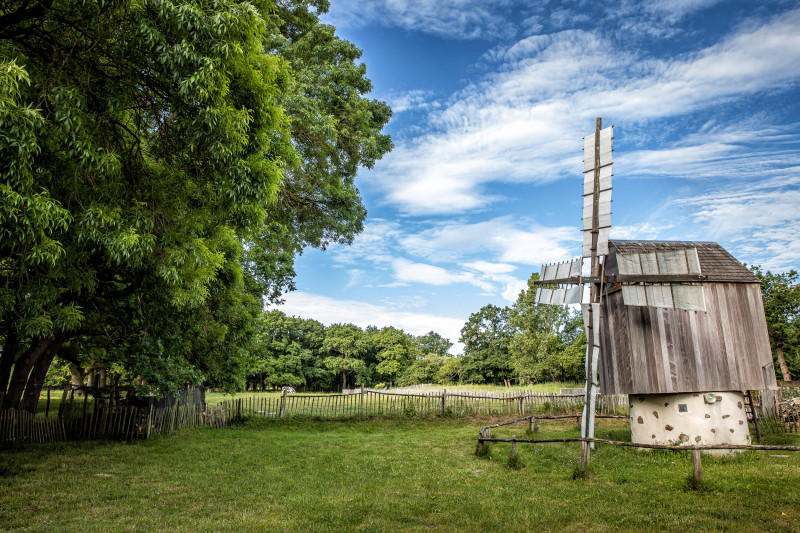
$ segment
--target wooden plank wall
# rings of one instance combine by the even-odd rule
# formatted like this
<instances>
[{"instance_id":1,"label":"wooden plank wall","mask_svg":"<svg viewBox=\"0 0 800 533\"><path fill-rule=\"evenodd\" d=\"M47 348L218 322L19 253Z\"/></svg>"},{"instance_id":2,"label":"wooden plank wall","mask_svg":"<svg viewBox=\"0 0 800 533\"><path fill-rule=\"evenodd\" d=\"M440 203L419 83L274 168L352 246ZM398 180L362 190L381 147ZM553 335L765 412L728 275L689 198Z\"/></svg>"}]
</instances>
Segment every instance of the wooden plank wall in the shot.
<instances>
[{"instance_id":1,"label":"wooden plank wall","mask_svg":"<svg viewBox=\"0 0 800 533\"><path fill-rule=\"evenodd\" d=\"M774 372L765 377L764 366L773 363L767 332L759 284L711 283L704 285L707 312L698 312L623 305L621 291L613 292L606 297L601 315L603 329L607 334L601 339L602 351L600 365L601 389L603 394L650 394L712 391L777 389Z\"/></svg>"}]
</instances>

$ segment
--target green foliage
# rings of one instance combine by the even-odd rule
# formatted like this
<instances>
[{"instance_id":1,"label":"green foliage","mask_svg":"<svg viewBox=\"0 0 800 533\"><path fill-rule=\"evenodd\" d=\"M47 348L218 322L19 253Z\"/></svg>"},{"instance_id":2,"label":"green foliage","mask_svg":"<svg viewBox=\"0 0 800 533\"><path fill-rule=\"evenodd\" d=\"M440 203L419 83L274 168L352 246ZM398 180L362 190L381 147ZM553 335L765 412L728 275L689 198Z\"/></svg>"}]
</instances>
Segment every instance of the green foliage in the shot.
<instances>
[{"instance_id":1,"label":"green foliage","mask_svg":"<svg viewBox=\"0 0 800 533\"><path fill-rule=\"evenodd\" d=\"M562 306L542 305L535 303L536 287L534 282L538 280L538 274L534 273L528 281L528 289L522 291L510 312L510 324L514 331L509 350L513 366L517 376L527 377L531 382L554 381L576 381L583 378L586 343L581 314Z\"/></svg>"},{"instance_id":2,"label":"green foliage","mask_svg":"<svg viewBox=\"0 0 800 533\"><path fill-rule=\"evenodd\" d=\"M501 308L491 305L484 306L478 313L473 313L462 330L461 340L465 345L464 356L456 370L455 366L442 371L452 376L455 370L462 381L480 383L499 383L513 377L519 379L521 385L549 381L577 381L583 379L586 341L580 314L561 306L540 305L535 303L536 282L539 275L534 273L528 281L528 289L522 291L513 306Z\"/></svg>"},{"instance_id":3,"label":"green foliage","mask_svg":"<svg viewBox=\"0 0 800 533\"><path fill-rule=\"evenodd\" d=\"M509 311L507 307L502 308L492 305L486 305L479 312L471 314L468 321L462 329L460 341L465 344L464 355L460 367L460 377L462 381L473 383L498 383L505 379L512 377L513 373L509 356L509 347L513 334L510 328L509 319Z\"/></svg>"},{"instance_id":4,"label":"green foliage","mask_svg":"<svg viewBox=\"0 0 800 533\"><path fill-rule=\"evenodd\" d=\"M788 380L793 376L800 376L800 276L794 269L784 273L763 272L758 266L750 267L759 279L761 283L762 296L770 341L775 357L776 366L782 371L784 379Z\"/></svg>"},{"instance_id":5,"label":"green foliage","mask_svg":"<svg viewBox=\"0 0 800 533\"><path fill-rule=\"evenodd\" d=\"M75 363L120 364L158 389L170 390L180 383L205 381L230 389L241 388L257 331L262 298L277 302L282 291L293 288L293 258L307 246L325 247L329 242L351 242L366 214L353 180L359 166L372 166L392 145L381 130L392 114L386 105L364 97L371 87L357 49L318 20L328 7L325 1L259 2L175 0L129 0L121 2L78 2L63 0L31 3L12 0L0 29L0 331L3 353L0 363L0 386L9 404L16 405L30 375L43 375L61 346L73 346L64 354ZM294 359L304 360L301 348L287 344L282 376L298 376ZM314 372L306 368L299 383Z\"/></svg>"},{"instance_id":6,"label":"green foliage","mask_svg":"<svg viewBox=\"0 0 800 533\"><path fill-rule=\"evenodd\" d=\"M416 338L416 341L420 348L423 354L435 354L443 357L447 357L453 344L450 340L433 331L431 331L426 334Z\"/></svg>"}]
</instances>

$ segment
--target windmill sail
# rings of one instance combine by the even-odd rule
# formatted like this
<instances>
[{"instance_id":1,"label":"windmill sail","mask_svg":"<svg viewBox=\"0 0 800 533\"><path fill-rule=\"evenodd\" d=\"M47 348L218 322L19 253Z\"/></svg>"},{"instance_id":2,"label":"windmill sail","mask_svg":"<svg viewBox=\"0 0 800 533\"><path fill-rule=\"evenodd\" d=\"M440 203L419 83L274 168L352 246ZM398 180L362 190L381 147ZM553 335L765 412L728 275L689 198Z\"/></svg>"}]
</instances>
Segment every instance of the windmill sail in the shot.
<instances>
[{"instance_id":1,"label":"windmill sail","mask_svg":"<svg viewBox=\"0 0 800 533\"><path fill-rule=\"evenodd\" d=\"M582 302L583 285L569 286L571 287L545 288L541 287L537 288L536 299L536 304L564 305L569 304L578 304ZM575 283L577 283L581 275L582 263L582 257L572 260L558 263L543 265L540 276L540 282L552 281L556 284L563 284L565 280L576 278Z\"/></svg>"},{"instance_id":2,"label":"windmill sail","mask_svg":"<svg viewBox=\"0 0 800 533\"><path fill-rule=\"evenodd\" d=\"M611 199L612 155L613 126L599 130L599 196L595 202L595 140L596 132L584 138L584 198L582 219L583 241L582 257L592 257L592 232L595 203L597 203L597 213L599 222L596 255L608 255L608 241L610 230Z\"/></svg>"},{"instance_id":3,"label":"windmill sail","mask_svg":"<svg viewBox=\"0 0 800 533\"><path fill-rule=\"evenodd\" d=\"M646 285L622 285L623 302L627 305L644 306L700 311L706 311L702 285L693 285L673 283L665 284L654 283ZM696 247L674 250L667 250L645 253L617 254L618 267L620 275L652 275L701 274Z\"/></svg>"}]
</instances>

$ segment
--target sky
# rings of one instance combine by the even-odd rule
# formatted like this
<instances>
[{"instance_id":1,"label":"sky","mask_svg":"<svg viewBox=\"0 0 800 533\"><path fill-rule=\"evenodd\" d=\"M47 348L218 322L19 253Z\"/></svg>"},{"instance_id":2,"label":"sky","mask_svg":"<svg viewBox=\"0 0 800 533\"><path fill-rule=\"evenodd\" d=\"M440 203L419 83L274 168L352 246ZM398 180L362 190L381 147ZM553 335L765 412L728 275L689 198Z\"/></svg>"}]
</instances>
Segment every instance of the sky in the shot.
<instances>
[{"instance_id":1,"label":"sky","mask_svg":"<svg viewBox=\"0 0 800 533\"><path fill-rule=\"evenodd\" d=\"M800 267L800 5L797 1L661 0L657 2L616 1L412 0L333 0L324 21L337 27L337 34L360 47L374 91L368 97L386 101L395 113L385 131L393 135L394 149L356 179L369 213L364 229L352 245L308 250L296 260L297 287L279 308L287 314L324 322L397 327L417 336L434 330L454 343L451 353L460 353L459 330L483 305L511 306L539 266L580 256L583 137L594 132L596 116L614 128L614 166L611 238L716 241L744 263L780 272Z\"/></svg>"}]
</instances>

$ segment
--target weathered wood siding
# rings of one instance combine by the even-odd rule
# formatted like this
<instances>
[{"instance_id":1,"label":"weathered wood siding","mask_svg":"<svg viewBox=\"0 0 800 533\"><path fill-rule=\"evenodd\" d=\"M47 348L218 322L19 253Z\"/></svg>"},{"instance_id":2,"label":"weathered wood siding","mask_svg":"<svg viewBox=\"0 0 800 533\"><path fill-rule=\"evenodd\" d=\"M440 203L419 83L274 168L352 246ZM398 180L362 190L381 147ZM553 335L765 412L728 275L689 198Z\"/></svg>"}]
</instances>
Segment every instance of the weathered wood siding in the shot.
<instances>
[{"instance_id":1,"label":"weathered wood siding","mask_svg":"<svg viewBox=\"0 0 800 533\"><path fill-rule=\"evenodd\" d=\"M605 394L636 394L777 389L759 284L749 283L709 283L704 285L707 312L702 312L623 305L621 291L612 292L605 297L601 315L603 336L600 364L601 391Z\"/></svg>"}]
</instances>

